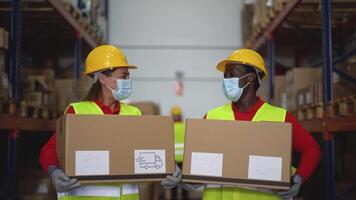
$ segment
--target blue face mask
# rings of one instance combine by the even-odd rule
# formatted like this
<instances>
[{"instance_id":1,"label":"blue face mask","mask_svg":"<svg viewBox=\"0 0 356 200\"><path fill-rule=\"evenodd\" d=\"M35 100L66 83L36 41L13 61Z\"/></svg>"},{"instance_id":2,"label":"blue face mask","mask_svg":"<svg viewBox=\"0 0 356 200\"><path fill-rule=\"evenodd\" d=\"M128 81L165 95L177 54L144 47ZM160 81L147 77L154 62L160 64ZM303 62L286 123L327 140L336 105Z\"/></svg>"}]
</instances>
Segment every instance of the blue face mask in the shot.
<instances>
[{"instance_id":1,"label":"blue face mask","mask_svg":"<svg viewBox=\"0 0 356 200\"><path fill-rule=\"evenodd\" d=\"M237 102L240 98L243 92L243 89L250 84L250 82L241 88L239 85L239 81L243 78L247 76L248 74L245 75L239 78L225 78L223 82L223 92L227 99L233 102Z\"/></svg>"},{"instance_id":2,"label":"blue face mask","mask_svg":"<svg viewBox=\"0 0 356 200\"><path fill-rule=\"evenodd\" d=\"M116 81L117 86L115 90L107 86L112 92L112 94L115 100L119 101L122 100L127 99L130 95L132 91L132 83L131 79L118 79L110 78Z\"/></svg>"}]
</instances>

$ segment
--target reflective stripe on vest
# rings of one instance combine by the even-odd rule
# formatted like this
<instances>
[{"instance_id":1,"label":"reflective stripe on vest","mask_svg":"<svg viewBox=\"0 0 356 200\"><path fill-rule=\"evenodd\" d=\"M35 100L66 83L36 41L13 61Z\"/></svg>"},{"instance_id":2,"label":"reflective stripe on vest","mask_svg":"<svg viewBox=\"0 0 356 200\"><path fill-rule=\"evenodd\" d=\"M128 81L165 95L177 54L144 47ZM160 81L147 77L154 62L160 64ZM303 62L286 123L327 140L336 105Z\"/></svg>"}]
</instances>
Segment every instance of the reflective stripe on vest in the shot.
<instances>
[{"instance_id":1,"label":"reflective stripe on vest","mask_svg":"<svg viewBox=\"0 0 356 200\"><path fill-rule=\"evenodd\" d=\"M267 103L264 103L259 109L251 121L257 122L262 121L281 122L285 122L286 110L278 107L273 106ZM234 113L232 109L232 104L227 104L225 105L208 111L206 119L227 120L235 120Z\"/></svg>"},{"instance_id":2,"label":"reflective stripe on vest","mask_svg":"<svg viewBox=\"0 0 356 200\"><path fill-rule=\"evenodd\" d=\"M102 184L98 185L84 185L78 188L65 193L57 193L59 200L83 200L96 198L94 200L106 200L109 198L113 198L116 200L139 200L139 189L137 184ZM84 102L72 103L68 108L72 106L76 114L89 114L97 115L104 114L100 107L94 102L88 101L82 101ZM141 111L137 108L133 106L121 103L120 104L120 111L119 115L141 115Z\"/></svg>"},{"instance_id":3,"label":"reflective stripe on vest","mask_svg":"<svg viewBox=\"0 0 356 200\"><path fill-rule=\"evenodd\" d=\"M175 160L177 163L181 163L183 160L184 145L185 131L185 124L180 122L175 122L174 125L174 133L175 151Z\"/></svg>"},{"instance_id":4,"label":"reflective stripe on vest","mask_svg":"<svg viewBox=\"0 0 356 200\"><path fill-rule=\"evenodd\" d=\"M207 184L204 190L203 200L253 200L281 200L278 196L270 193L269 191L249 189L238 187L224 187L221 185L217 185ZM259 109L256 113L252 120L252 121L256 122L265 121L280 122L284 122L287 111L284 109L273 106L265 102ZM206 119L225 120L235 120L234 113L232 109L232 104L226 104L226 105L210 110L207 114Z\"/></svg>"}]
</instances>

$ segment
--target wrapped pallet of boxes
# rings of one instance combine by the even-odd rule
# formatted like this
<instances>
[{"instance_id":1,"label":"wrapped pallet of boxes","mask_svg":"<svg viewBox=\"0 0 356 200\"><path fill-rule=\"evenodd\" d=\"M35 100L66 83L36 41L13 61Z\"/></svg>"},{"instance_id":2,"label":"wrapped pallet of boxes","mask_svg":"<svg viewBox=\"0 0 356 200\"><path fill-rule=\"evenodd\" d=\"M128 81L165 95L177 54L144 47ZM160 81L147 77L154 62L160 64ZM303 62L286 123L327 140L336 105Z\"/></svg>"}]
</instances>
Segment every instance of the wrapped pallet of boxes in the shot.
<instances>
[{"instance_id":1,"label":"wrapped pallet of boxes","mask_svg":"<svg viewBox=\"0 0 356 200\"><path fill-rule=\"evenodd\" d=\"M287 106L286 104L286 109L292 112L296 111L298 106L298 102L297 92L302 89L312 85L315 82L321 81L322 73L320 68L298 67L299 68L294 68L286 72L286 95L287 101L286 99Z\"/></svg>"}]
</instances>

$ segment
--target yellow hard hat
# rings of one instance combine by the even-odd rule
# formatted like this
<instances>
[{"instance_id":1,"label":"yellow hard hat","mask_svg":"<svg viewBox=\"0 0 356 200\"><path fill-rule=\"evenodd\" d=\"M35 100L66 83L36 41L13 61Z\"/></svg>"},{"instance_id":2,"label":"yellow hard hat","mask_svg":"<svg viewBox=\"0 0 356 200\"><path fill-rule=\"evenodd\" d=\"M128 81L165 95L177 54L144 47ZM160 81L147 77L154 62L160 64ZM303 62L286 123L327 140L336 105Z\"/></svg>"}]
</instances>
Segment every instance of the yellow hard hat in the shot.
<instances>
[{"instance_id":1,"label":"yellow hard hat","mask_svg":"<svg viewBox=\"0 0 356 200\"><path fill-rule=\"evenodd\" d=\"M239 63L241 64L250 66L258 69L264 73L264 77L266 76L268 72L266 66L264 65L264 61L260 54L259 54L255 51L248 49L238 49L240 50L235 50L227 59L220 62L217 66L216 69L222 72L225 72L226 65L229 63Z\"/></svg>"},{"instance_id":2,"label":"yellow hard hat","mask_svg":"<svg viewBox=\"0 0 356 200\"><path fill-rule=\"evenodd\" d=\"M172 107L171 111L171 115L176 116L177 115L181 115L182 113L182 111L180 107L176 106L173 106L175 107Z\"/></svg>"},{"instance_id":3,"label":"yellow hard hat","mask_svg":"<svg viewBox=\"0 0 356 200\"><path fill-rule=\"evenodd\" d=\"M110 70L121 67L126 67L130 69L135 69L138 67L131 65L129 65L126 57L122 51L118 48L114 46L110 45L102 45L93 49L89 54L86 59L85 66L85 74L89 74L100 71L109 70Z\"/></svg>"}]
</instances>

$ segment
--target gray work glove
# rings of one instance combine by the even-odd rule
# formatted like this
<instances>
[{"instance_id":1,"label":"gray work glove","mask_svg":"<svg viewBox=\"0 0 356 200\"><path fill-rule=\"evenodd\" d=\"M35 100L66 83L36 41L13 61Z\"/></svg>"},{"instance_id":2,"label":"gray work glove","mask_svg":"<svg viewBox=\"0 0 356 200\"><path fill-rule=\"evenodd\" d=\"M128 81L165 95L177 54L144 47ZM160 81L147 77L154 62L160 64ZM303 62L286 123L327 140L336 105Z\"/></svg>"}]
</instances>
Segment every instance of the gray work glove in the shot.
<instances>
[{"instance_id":1,"label":"gray work glove","mask_svg":"<svg viewBox=\"0 0 356 200\"><path fill-rule=\"evenodd\" d=\"M80 183L77 179L68 177L62 170L54 166L49 166L48 169L48 173L50 176L54 187L57 192L67 192L70 190L80 187Z\"/></svg>"},{"instance_id":2,"label":"gray work glove","mask_svg":"<svg viewBox=\"0 0 356 200\"><path fill-rule=\"evenodd\" d=\"M162 186L166 189L171 189L179 185L182 179L182 174L181 170L177 165L175 169L175 170L172 176L168 175L165 180L164 179L161 183L161 187Z\"/></svg>"},{"instance_id":3,"label":"gray work glove","mask_svg":"<svg viewBox=\"0 0 356 200\"><path fill-rule=\"evenodd\" d=\"M192 183L182 183L182 188L186 190L187 191L198 191L203 189L204 188L204 184Z\"/></svg>"},{"instance_id":4,"label":"gray work glove","mask_svg":"<svg viewBox=\"0 0 356 200\"><path fill-rule=\"evenodd\" d=\"M302 184L302 180L300 176L296 175L294 175L292 181L293 179L293 184L291 188L287 191L279 192L278 195L284 200L289 200L296 196L298 193Z\"/></svg>"}]
</instances>

